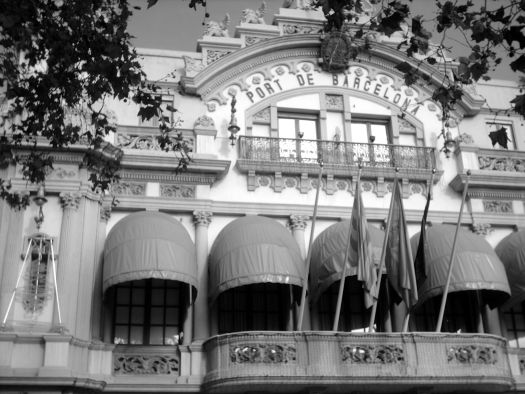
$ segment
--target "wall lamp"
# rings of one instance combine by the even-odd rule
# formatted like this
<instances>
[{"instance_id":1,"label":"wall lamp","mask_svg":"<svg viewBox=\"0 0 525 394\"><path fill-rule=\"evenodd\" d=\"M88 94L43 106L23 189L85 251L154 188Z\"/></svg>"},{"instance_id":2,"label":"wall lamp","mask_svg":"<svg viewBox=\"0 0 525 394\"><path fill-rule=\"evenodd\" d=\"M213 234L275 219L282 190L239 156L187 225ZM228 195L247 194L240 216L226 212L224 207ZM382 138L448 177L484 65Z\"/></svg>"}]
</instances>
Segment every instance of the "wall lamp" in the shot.
<instances>
[{"instance_id":1,"label":"wall lamp","mask_svg":"<svg viewBox=\"0 0 525 394\"><path fill-rule=\"evenodd\" d=\"M235 115L236 111L235 104L236 106L236 99L235 95L232 95L231 108L231 118L230 122L228 126L228 131L230 132L230 136L229 138L231 141L231 145L233 146L235 145L236 135L240 130L240 128L237 124L237 120Z\"/></svg>"},{"instance_id":2,"label":"wall lamp","mask_svg":"<svg viewBox=\"0 0 525 394\"><path fill-rule=\"evenodd\" d=\"M43 207L44 204L48 202L45 196L45 190L44 185L41 184L38 188L36 196L32 198L34 202L39 208L38 214L34 216L35 224L36 222L37 231L40 231L40 228L44 220Z\"/></svg>"},{"instance_id":3,"label":"wall lamp","mask_svg":"<svg viewBox=\"0 0 525 394\"><path fill-rule=\"evenodd\" d=\"M444 132L446 131L442 130L442 134L444 138L444 144L442 149L441 149L445 154L447 158L450 158L451 153L453 153L456 147L457 143L456 139L452 138L452 134L450 131Z\"/></svg>"}]
</instances>

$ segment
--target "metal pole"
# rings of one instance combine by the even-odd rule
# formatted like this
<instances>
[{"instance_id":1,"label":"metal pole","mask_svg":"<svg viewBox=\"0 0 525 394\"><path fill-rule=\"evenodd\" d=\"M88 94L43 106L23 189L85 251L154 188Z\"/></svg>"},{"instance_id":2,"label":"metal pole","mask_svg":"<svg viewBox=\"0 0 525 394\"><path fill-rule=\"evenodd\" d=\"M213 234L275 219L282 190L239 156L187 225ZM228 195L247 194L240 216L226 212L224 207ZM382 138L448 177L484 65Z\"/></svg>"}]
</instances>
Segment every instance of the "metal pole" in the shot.
<instances>
[{"instance_id":1,"label":"metal pole","mask_svg":"<svg viewBox=\"0 0 525 394\"><path fill-rule=\"evenodd\" d=\"M441 332L442 324L446 302L450 283L455 256L457 239L459 234L459 230L461 223L462 216L464 204L466 200L467 193L469 184L469 180L471 173L469 169L466 174L466 181L462 196L462 200L459 214L452 248L449 263L447 278L445 286L443 291L443 295L439 313L438 320L436 326L436 332Z\"/></svg>"},{"instance_id":2,"label":"metal pole","mask_svg":"<svg viewBox=\"0 0 525 394\"><path fill-rule=\"evenodd\" d=\"M386 253L389 235L389 231L391 223L392 214L394 199L395 188L397 188L397 179L399 168L396 167L395 172L394 183L393 181L394 187L392 191L392 196L386 225L384 242L383 243L378 274L378 277L376 285L376 292L373 303L370 319L369 332L374 332L374 326L375 318L377 311L378 298L382 279L382 274L385 263Z\"/></svg>"},{"instance_id":3,"label":"metal pole","mask_svg":"<svg viewBox=\"0 0 525 394\"><path fill-rule=\"evenodd\" d=\"M52 260L53 274L54 284L55 290L55 294L57 305L57 313L60 327L62 325L62 321L61 314L59 296L57 278L56 273L57 273L56 269L55 254L54 255L53 241L54 240L50 239L51 251Z\"/></svg>"},{"instance_id":4,"label":"metal pole","mask_svg":"<svg viewBox=\"0 0 525 394\"><path fill-rule=\"evenodd\" d=\"M317 186L311 228L308 249L307 253L306 260L305 274L303 282L300 305L299 314L297 325L297 330L301 332L304 316L304 312L306 300L306 296L308 285L308 279L311 262L312 245L317 215L318 203L319 195L322 181L323 167L323 163L321 159L319 162L320 169L319 167Z\"/></svg>"},{"instance_id":5,"label":"metal pole","mask_svg":"<svg viewBox=\"0 0 525 394\"><path fill-rule=\"evenodd\" d=\"M351 241L350 242L351 236L352 225L351 221L349 225L348 236L348 240L345 252L343 263L342 273L339 287L333 326L333 331L338 331L339 320L341 307L344 290L346 275L346 271L347 261L349 253ZM356 187L356 191L355 198L357 198L359 192L360 196L360 180L362 169L362 165L360 162L358 166L358 171Z\"/></svg>"},{"instance_id":6,"label":"metal pole","mask_svg":"<svg viewBox=\"0 0 525 394\"><path fill-rule=\"evenodd\" d=\"M8 306L2 322L2 327L5 327L6 322L11 308L14 300L15 294L20 282L29 253L33 240L31 238L27 249L26 252L23 263L19 272L15 286L12 292Z\"/></svg>"}]
</instances>

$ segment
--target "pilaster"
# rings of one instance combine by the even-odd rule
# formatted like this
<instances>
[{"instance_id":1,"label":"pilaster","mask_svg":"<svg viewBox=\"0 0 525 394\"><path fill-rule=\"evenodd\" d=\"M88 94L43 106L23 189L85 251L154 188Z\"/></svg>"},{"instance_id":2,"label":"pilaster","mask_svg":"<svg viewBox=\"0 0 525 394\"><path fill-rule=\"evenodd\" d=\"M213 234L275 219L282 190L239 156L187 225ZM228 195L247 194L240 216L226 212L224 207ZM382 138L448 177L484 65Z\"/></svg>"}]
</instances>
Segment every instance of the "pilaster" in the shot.
<instances>
[{"instance_id":1,"label":"pilaster","mask_svg":"<svg viewBox=\"0 0 525 394\"><path fill-rule=\"evenodd\" d=\"M208 271L207 267L208 249L208 227L211 222L212 213L205 211L193 211L195 230L195 243L198 274L198 290L197 297L195 301L194 318L195 322L194 339L199 340L204 340L210 337L209 307L208 309Z\"/></svg>"},{"instance_id":2,"label":"pilaster","mask_svg":"<svg viewBox=\"0 0 525 394\"><path fill-rule=\"evenodd\" d=\"M8 308L10 299L15 288L19 272L22 266L22 262L20 257L23 249L22 244L23 238L22 234L23 226L23 221L25 210L17 210L6 207L2 220L2 227L6 226L7 232L4 247L0 252L3 268L0 283L0 319L3 320ZM6 320L12 320L13 312L14 308L12 307Z\"/></svg>"},{"instance_id":3,"label":"pilaster","mask_svg":"<svg viewBox=\"0 0 525 394\"><path fill-rule=\"evenodd\" d=\"M60 305L55 305L54 323L60 325L60 328L72 334L76 333L76 319L80 268L81 250L81 238L83 227L82 213L79 209L83 199L79 193L68 193L60 193L60 199L63 210L59 244L59 258L57 272L57 282L59 301ZM59 317L59 310L60 313L61 323Z\"/></svg>"}]
</instances>

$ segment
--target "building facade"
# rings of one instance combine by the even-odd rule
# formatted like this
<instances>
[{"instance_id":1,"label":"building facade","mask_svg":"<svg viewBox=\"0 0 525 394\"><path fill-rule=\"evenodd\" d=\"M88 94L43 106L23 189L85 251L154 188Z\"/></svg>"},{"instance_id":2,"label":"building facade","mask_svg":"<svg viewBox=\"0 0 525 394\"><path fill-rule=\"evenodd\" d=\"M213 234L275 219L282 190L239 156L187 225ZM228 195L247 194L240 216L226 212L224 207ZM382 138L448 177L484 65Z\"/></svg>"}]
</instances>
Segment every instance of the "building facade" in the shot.
<instances>
[{"instance_id":1,"label":"building facade","mask_svg":"<svg viewBox=\"0 0 525 394\"><path fill-rule=\"evenodd\" d=\"M504 111L519 88L506 81L482 82L465 92L447 125L442 123L440 106L431 100L432 88L442 80L446 68L424 65L425 82L408 87L394 65L409 60L396 47L400 37L375 36L370 50L351 59L353 44L343 35L320 34L324 19L319 11L283 7L269 25L254 11L244 12L232 38L221 24L210 22L194 53L140 49L148 77L162 86L162 101L179 111L165 111L192 150L188 169L177 173L178 156L162 151L156 138L159 119L141 121L132 103L111 103L119 125L109 148L123 151L121 180L106 197L91 191L82 148L52 153L56 162L43 191L25 183L20 169L7 163L0 168L0 178L11 180L14 189L32 193L34 203L24 210L13 210L0 201L0 317L0 390L10 392L173 392L185 393L282 392L514 392L524 390L525 347L525 234L525 129L519 116ZM367 331L370 316L354 266L348 268L338 328L333 324L360 164L362 168L360 187L371 234L375 264L379 264L394 177L400 181L407 222L415 247L429 187L433 189L428 220L427 278L420 290L418 307L412 312L408 331L402 332L406 306L395 302L383 280L373 334ZM434 332L466 180L469 184L442 332ZM492 145L488 134L504 127L510 139L508 150ZM318 187L320 191L315 227L310 245L314 204ZM306 277L310 277L305 308L301 308L301 296Z\"/></svg>"}]
</instances>

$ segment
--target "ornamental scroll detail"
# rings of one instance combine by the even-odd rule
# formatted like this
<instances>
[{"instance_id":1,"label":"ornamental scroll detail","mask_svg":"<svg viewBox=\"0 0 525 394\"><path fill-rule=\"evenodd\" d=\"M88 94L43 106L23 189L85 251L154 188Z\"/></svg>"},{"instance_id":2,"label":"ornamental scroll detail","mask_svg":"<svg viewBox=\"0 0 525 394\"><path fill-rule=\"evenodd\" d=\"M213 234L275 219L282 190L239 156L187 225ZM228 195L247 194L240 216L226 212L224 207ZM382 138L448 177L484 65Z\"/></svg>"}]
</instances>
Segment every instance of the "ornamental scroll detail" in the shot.
<instances>
[{"instance_id":1,"label":"ornamental scroll detail","mask_svg":"<svg viewBox=\"0 0 525 394\"><path fill-rule=\"evenodd\" d=\"M269 364L280 363L296 363L296 350L295 346L287 344L242 344L240 345L230 345L230 358L232 363L265 363Z\"/></svg>"},{"instance_id":2,"label":"ornamental scroll detail","mask_svg":"<svg viewBox=\"0 0 525 394\"><path fill-rule=\"evenodd\" d=\"M150 135L128 134L117 134L117 146L124 149L145 150L151 150L158 151L162 150L158 140L157 136ZM183 142L185 142L192 150L194 141L190 138L183 137ZM176 138L172 138L173 142L176 143Z\"/></svg>"},{"instance_id":3,"label":"ornamental scroll detail","mask_svg":"<svg viewBox=\"0 0 525 394\"><path fill-rule=\"evenodd\" d=\"M511 158L507 158L484 156L478 156L479 169L482 170L505 171L506 172L525 172L525 160L521 159Z\"/></svg>"},{"instance_id":4,"label":"ornamental scroll detail","mask_svg":"<svg viewBox=\"0 0 525 394\"><path fill-rule=\"evenodd\" d=\"M447 349L447 354L448 362L456 362L464 364L468 363L485 364L495 364L498 360L496 349L492 347L488 346L479 346L472 345L468 346L463 346L451 347Z\"/></svg>"},{"instance_id":5,"label":"ornamental scroll detail","mask_svg":"<svg viewBox=\"0 0 525 394\"><path fill-rule=\"evenodd\" d=\"M380 363L384 364L397 363L405 363L404 351L401 347L394 345L378 345L374 346L370 345L347 345L341 347L342 362L363 363Z\"/></svg>"},{"instance_id":6,"label":"ornamental scroll detail","mask_svg":"<svg viewBox=\"0 0 525 394\"><path fill-rule=\"evenodd\" d=\"M116 354L114 358L114 373L118 374L161 375L179 375L179 359L177 356L169 355L152 355Z\"/></svg>"}]
</instances>

